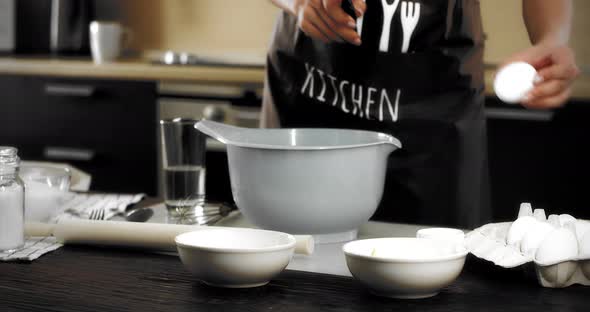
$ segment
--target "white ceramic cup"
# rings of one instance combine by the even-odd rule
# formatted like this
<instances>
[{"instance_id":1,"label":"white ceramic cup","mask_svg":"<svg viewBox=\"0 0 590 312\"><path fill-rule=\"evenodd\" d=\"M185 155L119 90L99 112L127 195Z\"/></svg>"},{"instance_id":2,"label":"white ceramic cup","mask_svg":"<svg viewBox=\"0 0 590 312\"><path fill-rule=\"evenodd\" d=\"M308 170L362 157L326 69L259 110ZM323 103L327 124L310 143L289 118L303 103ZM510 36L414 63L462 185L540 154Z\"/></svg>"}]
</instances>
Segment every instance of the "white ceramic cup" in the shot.
<instances>
[{"instance_id":1,"label":"white ceramic cup","mask_svg":"<svg viewBox=\"0 0 590 312\"><path fill-rule=\"evenodd\" d=\"M131 31L120 24L116 22L92 21L89 28L90 34L90 42L92 57L95 64L102 64L115 61L120 55L123 48L128 44L131 39Z\"/></svg>"},{"instance_id":2,"label":"white ceramic cup","mask_svg":"<svg viewBox=\"0 0 590 312\"><path fill-rule=\"evenodd\" d=\"M456 249L465 249L465 235L463 231L458 229L450 228L425 228L417 231L416 236L418 238L439 240L446 241L450 242L454 244Z\"/></svg>"}]
</instances>

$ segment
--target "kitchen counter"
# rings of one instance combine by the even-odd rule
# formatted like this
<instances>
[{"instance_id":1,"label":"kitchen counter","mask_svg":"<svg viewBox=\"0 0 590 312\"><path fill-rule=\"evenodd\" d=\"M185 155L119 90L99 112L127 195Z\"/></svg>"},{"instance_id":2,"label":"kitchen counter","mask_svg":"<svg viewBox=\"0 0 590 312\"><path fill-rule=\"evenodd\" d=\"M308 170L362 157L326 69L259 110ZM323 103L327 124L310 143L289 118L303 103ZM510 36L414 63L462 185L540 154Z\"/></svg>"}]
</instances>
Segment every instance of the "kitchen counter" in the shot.
<instances>
[{"instance_id":1,"label":"kitchen counter","mask_svg":"<svg viewBox=\"0 0 590 312\"><path fill-rule=\"evenodd\" d=\"M328 244L316 244L313 255L295 255L286 269L318 273L345 276L351 276L350 272L347 268L342 250L344 243L332 243ZM423 225L405 224L370 221L361 226L358 230L358 239L362 239L384 237L415 237L417 230L428 227ZM217 226L251 228L256 228L238 211L234 211L219 222L215 224ZM154 216L147 222L154 223L166 223L166 209L163 203L157 203L149 206L154 212ZM113 220L124 221L121 217L117 217Z\"/></svg>"},{"instance_id":2,"label":"kitchen counter","mask_svg":"<svg viewBox=\"0 0 590 312\"><path fill-rule=\"evenodd\" d=\"M264 80L264 68L260 67L212 66L168 66L153 64L140 60L127 60L110 64L96 65L89 60L77 59L64 59L0 57L0 74L33 75L78 78L90 78L136 80L175 81L206 83L249 84L262 85ZM573 85L572 97L578 99L590 99L590 73L584 72ZM486 93L492 96L493 92L492 86L495 70L489 66L485 71Z\"/></svg>"},{"instance_id":3,"label":"kitchen counter","mask_svg":"<svg viewBox=\"0 0 590 312\"><path fill-rule=\"evenodd\" d=\"M19 263L0 263L0 295L3 311L215 311L427 311L501 311L508 312L569 311L585 311L588 307L588 287L577 285L562 289L552 289L544 288L515 274L511 276L489 272L468 263L459 278L435 297L417 300L397 300L373 296L355 280L350 277L286 270L265 286L248 289L226 289L209 287L193 279L177 258L168 256L121 249L101 249L79 246L66 246L29 264Z\"/></svg>"},{"instance_id":4,"label":"kitchen counter","mask_svg":"<svg viewBox=\"0 0 590 312\"><path fill-rule=\"evenodd\" d=\"M100 65L95 65L92 61L83 59L58 59L2 57L0 61L0 74L30 75L77 78L87 78L133 80L172 81L180 81L204 83L255 84L262 84L264 79L264 68L260 67L214 66L170 66L154 64L140 60L129 60Z\"/></svg>"},{"instance_id":5,"label":"kitchen counter","mask_svg":"<svg viewBox=\"0 0 590 312\"><path fill-rule=\"evenodd\" d=\"M29 263L0 263L0 295L3 311L23 310L42 311L207 311L215 310L234 311L391 311L516 311L528 312L545 311L582 311L587 308L588 287L576 285L563 289L550 289L539 286L534 278L527 278L520 272L498 269L491 265L470 257L458 279L435 297L417 300L397 300L373 296L352 277L332 274L323 274L299 268L290 267L265 286L248 289L226 289L207 286L195 280L185 269L177 257L134 250L77 246L66 246ZM413 232L418 226L369 222L360 232L378 232L386 235L407 234ZM335 254L334 259L339 258L342 254Z\"/></svg>"}]
</instances>

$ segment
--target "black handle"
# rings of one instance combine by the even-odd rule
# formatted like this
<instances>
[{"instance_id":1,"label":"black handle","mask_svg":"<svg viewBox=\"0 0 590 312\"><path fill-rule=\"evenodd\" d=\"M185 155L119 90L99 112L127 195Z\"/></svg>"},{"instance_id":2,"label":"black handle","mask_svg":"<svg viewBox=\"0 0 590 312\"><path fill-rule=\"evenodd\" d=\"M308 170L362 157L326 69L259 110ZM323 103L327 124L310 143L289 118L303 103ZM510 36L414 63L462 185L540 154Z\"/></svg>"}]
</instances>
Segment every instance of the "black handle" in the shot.
<instances>
[{"instance_id":1,"label":"black handle","mask_svg":"<svg viewBox=\"0 0 590 312\"><path fill-rule=\"evenodd\" d=\"M53 147L49 146L44 149L44 158L52 160L62 160L79 161L88 162L92 160L96 154L95 151L87 149L72 148L60 147Z\"/></svg>"},{"instance_id":2,"label":"black handle","mask_svg":"<svg viewBox=\"0 0 590 312\"><path fill-rule=\"evenodd\" d=\"M357 16L356 15L355 8L352 2L352 0L344 0L343 2L342 0L341 6L344 11L354 19L356 20Z\"/></svg>"},{"instance_id":3,"label":"black handle","mask_svg":"<svg viewBox=\"0 0 590 312\"><path fill-rule=\"evenodd\" d=\"M553 111L530 110L515 108L514 109L508 108L486 108L485 111L486 117L490 119L517 120L527 121L544 122L549 122L553 119L554 113Z\"/></svg>"}]
</instances>

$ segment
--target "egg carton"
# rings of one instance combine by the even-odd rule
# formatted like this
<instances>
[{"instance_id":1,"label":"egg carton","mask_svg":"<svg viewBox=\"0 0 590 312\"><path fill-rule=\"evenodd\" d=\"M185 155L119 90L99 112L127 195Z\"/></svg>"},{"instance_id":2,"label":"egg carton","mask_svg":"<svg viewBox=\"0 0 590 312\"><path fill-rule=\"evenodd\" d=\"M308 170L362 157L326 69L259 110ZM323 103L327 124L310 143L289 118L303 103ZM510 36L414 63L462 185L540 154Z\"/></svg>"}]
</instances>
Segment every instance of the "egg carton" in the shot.
<instances>
[{"instance_id":1,"label":"egg carton","mask_svg":"<svg viewBox=\"0 0 590 312\"><path fill-rule=\"evenodd\" d=\"M518 219L513 222L507 222L487 224L468 233L465 238L466 247L476 257L493 263L498 266L508 269L533 264L538 282L544 287L555 288L561 288L576 284L590 286L590 220L579 220L569 215L551 215L547 219L543 209L532 210L531 204L525 203L521 206Z\"/></svg>"}]
</instances>

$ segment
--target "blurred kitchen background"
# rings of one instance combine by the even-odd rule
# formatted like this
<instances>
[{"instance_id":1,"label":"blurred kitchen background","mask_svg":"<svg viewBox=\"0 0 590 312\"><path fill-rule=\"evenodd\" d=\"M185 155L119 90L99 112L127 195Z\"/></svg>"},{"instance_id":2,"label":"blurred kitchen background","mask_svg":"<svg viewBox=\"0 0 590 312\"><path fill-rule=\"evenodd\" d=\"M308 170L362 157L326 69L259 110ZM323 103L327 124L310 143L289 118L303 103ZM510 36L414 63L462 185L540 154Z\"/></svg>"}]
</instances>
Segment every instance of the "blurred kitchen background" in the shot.
<instances>
[{"instance_id":1,"label":"blurred kitchen background","mask_svg":"<svg viewBox=\"0 0 590 312\"><path fill-rule=\"evenodd\" d=\"M257 127L263 85L265 53L278 10L267 0L0 0L0 145L18 146L22 159L68 163L92 174L92 190L122 193L144 192L152 196L161 195L160 157L158 120L172 117L209 118L240 126ZM481 0L486 46L487 109L489 132L489 154L495 219L514 219L520 202L527 201L552 213L567 212L579 217L590 217L585 197L590 173L590 152L585 143L590 130L590 62L590 0L576 0L574 25L571 43L583 73L575 85L572 100L565 108L553 111L533 111L500 103L489 90L494 69L505 57L530 45L521 17L521 0ZM119 22L130 30L130 40L117 62L95 65L90 56L88 40L88 24L94 20ZM210 141L207 158L207 195L210 200L232 201L224 149L222 145Z\"/></svg>"}]
</instances>

